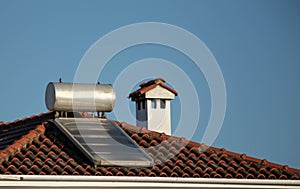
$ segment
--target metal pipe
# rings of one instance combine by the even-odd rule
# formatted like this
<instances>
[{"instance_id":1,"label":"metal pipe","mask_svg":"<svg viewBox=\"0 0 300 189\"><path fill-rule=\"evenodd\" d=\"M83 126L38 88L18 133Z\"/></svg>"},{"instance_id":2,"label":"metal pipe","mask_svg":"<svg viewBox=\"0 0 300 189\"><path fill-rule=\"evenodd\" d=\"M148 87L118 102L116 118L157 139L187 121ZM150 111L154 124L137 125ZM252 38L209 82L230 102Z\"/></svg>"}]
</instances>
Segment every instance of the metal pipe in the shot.
<instances>
[{"instance_id":1,"label":"metal pipe","mask_svg":"<svg viewBox=\"0 0 300 189\"><path fill-rule=\"evenodd\" d=\"M62 111L71 112L78 112L82 111L91 112L111 112L113 109L115 103L116 95L112 85L106 84L90 84L68 83L64 83L50 82L47 86L46 90L45 99L46 107L50 110Z\"/></svg>"}]
</instances>

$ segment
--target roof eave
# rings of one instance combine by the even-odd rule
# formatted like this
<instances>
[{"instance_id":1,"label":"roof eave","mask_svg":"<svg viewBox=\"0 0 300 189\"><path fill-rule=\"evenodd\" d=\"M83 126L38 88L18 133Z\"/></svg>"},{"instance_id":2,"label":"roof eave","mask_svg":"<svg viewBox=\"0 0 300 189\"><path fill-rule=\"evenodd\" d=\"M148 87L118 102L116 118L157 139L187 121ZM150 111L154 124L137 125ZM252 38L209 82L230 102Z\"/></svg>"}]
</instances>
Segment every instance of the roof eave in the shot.
<instances>
[{"instance_id":1,"label":"roof eave","mask_svg":"<svg viewBox=\"0 0 300 189\"><path fill-rule=\"evenodd\" d=\"M163 177L139 177L117 176L79 176L43 175L0 175L0 187L11 187L15 188L34 187L45 188L62 187L71 188L75 187L88 188L136 188L143 188L147 187L154 188L183 188L187 187L192 188L262 188L300 188L300 180L279 180L245 179L234 179L212 178L185 178Z\"/></svg>"}]
</instances>

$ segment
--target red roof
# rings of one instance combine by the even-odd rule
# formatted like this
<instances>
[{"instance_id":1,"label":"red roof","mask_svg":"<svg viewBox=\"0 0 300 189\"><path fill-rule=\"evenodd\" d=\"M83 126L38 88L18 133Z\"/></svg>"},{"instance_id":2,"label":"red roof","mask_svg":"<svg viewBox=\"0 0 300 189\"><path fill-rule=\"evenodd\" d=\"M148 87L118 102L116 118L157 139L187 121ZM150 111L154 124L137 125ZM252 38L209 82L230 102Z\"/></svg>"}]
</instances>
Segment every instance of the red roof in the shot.
<instances>
[{"instance_id":1,"label":"red roof","mask_svg":"<svg viewBox=\"0 0 300 189\"><path fill-rule=\"evenodd\" d=\"M149 168L108 167L96 167L69 141L51 121L54 119L54 111L34 116L12 122L0 124L0 174L47 175L91 175L114 176L137 176L160 177L192 177L225 178L270 179L300 179L300 170L262 160L245 155L231 152L224 149L210 147L184 139L159 133L123 123L117 122L119 126L127 132L129 136L139 144L154 160L156 165Z\"/></svg>"},{"instance_id":2,"label":"red roof","mask_svg":"<svg viewBox=\"0 0 300 189\"><path fill-rule=\"evenodd\" d=\"M176 96L178 95L177 91L176 91L165 84L165 80L162 78L156 78L156 79L148 81L149 82L144 82L139 85L140 87L141 88L129 94L129 98L133 98L134 99L140 96L141 96L150 90L154 88L159 85L160 86L170 91L171 92Z\"/></svg>"}]
</instances>

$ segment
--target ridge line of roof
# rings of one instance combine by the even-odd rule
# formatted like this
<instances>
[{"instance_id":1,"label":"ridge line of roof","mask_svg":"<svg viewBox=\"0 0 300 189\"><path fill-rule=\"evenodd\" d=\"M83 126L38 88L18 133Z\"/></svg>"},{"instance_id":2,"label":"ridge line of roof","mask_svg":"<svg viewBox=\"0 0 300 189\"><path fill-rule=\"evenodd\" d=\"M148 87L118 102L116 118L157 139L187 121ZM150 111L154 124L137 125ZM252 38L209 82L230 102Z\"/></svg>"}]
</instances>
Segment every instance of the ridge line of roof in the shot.
<instances>
[{"instance_id":1,"label":"ridge line of roof","mask_svg":"<svg viewBox=\"0 0 300 189\"><path fill-rule=\"evenodd\" d=\"M50 115L48 116L50 116L56 112L54 111L48 111L48 112L37 114L32 115L28 117L25 117L21 119L15 119L14 121L10 121L6 122L5 123L1 121L0 123L0 127L3 126L10 126L12 124L18 124L18 123L26 121L30 119L42 118L42 117Z\"/></svg>"}]
</instances>

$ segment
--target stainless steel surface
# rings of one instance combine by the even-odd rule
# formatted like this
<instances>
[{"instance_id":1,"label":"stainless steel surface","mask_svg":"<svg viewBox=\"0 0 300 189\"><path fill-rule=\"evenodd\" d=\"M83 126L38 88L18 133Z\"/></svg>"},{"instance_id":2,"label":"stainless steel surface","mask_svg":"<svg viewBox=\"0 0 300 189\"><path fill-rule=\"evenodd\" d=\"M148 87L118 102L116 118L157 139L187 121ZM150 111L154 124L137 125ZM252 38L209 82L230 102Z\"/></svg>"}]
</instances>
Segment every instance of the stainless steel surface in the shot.
<instances>
[{"instance_id":1,"label":"stainless steel surface","mask_svg":"<svg viewBox=\"0 0 300 189\"><path fill-rule=\"evenodd\" d=\"M53 121L63 133L82 151L84 155L92 161L95 165L108 166L115 166L138 167L149 167L153 166L153 162L152 158L147 155L127 134L127 133L112 121L107 119L99 118L57 118Z\"/></svg>"},{"instance_id":2,"label":"stainless steel surface","mask_svg":"<svg viewBox=\"0 0 300 189\"><path fill-rule=\"evenodd\" d=\"M50 110L64 111L71 112L78 112L82 111L91 112L111 112L113 109L115 103L116 95L112 85L104 84L89 84L67 83L61 83L51 82L47 85L45 99L46 107Z\"/></svg>"}]
</instances>

